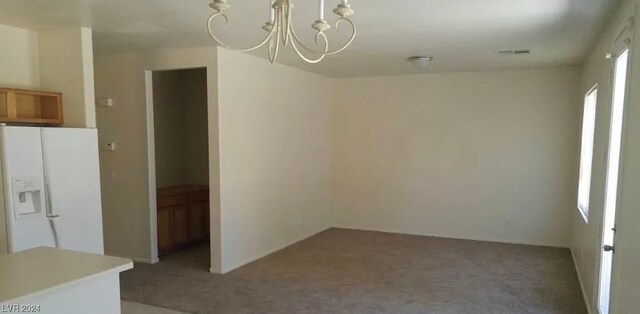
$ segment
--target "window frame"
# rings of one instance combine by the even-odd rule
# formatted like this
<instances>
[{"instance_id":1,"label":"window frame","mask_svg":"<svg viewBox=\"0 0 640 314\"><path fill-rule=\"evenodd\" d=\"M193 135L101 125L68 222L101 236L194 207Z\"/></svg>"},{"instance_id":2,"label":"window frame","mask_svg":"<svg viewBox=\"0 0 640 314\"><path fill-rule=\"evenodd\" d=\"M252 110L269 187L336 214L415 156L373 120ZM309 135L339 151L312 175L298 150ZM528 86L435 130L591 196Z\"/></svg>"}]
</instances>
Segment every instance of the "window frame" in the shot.
<instances>
[{"instance_id":1,"label":"window frame","mask_svg":"<svg viewBox=\"0 0 640 314\"><path fill-rule=\"evenodd\" d=\"M586 223L588 223L591 189L592 173L595 137L597 113L598 89L598 84L596 84L585 93L583 105L582 126L580 136L580 144L578 180L577 202L576 206ZM585 144L587 144L585 137L585 126L589 126L591 131L589 147L591 148L589 152L585 152ZM589 158L589 164L586 166L585 154L590 154ZM588 178L583 178L584 174Z\"/></svg>"}]
</instances>

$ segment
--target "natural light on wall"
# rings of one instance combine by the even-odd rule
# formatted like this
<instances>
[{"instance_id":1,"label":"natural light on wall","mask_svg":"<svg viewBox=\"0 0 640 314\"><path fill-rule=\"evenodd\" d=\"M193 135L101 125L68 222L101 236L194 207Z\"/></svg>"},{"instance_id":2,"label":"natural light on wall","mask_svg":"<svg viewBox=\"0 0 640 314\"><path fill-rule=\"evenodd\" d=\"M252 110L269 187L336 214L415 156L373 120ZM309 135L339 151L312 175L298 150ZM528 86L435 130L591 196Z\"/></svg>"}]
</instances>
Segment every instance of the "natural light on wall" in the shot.
<instances>
[{"instance_id":1,"label":"natural light on wall","mask_svg":"<svg viewBox=\"0 0 640 314\"><path fill-rule=\"evenodd\" d=\"M593 152L593 147L595 126L597 95L597 86L594 86L585 96L582 130L579 179L578 192L578 207L586 222L588 219L590 187L592 166Z\"/></svg>"}]
</instances>

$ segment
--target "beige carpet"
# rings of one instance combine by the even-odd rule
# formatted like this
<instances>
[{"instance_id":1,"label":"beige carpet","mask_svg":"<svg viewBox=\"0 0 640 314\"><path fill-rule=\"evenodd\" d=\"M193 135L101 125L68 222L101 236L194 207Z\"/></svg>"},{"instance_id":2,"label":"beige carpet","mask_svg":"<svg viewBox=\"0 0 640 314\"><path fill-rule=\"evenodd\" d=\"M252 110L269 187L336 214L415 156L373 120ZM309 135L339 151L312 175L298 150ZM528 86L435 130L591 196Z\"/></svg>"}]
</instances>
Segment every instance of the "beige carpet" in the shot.
<instances>
[{"instance_id":1,"label":"beige carpet","mask_svg":"<svg viewBox=\"0 0 640 314\"><path fill-rule=\"evenodd\" d=\"M181 312L143 304L134 302L122 301L121 304L121 313L124 314L186 314Z\"/></svg>"},{"instance_id":2,"label":"beige carpet","mask_svg":"<svg viewBox=\"0 0 640 314\"><path fill-rule=\"evenodd\" d=\"M186 263L190 258L203 259L202 247L154 265L137 264L135 268L122 274L122 299L193 313L455 313L509 313L586 313L582 296L570 253L567 249L537 247L337 229L331 229L225 275L214 275L195 265L203 265L202 261Z\"/></svg>"}]
</instances>

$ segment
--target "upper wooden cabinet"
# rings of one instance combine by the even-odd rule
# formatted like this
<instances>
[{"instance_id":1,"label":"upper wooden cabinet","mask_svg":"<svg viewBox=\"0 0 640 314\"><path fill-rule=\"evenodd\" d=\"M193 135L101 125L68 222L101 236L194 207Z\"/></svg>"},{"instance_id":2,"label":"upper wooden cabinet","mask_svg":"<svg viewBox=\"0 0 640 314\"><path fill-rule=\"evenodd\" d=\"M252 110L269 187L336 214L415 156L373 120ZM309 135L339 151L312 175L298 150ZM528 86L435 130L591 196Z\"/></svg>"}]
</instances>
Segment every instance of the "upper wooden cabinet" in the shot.
<instances>
[{"instance_id":1,"label":"upper wooden cabinet","mask_svg":"<svg viewBox=\"0 0 640 314\"><path fill-rule=\"evenodd\" d=\"M11 123L20 123L43 124L59 125L63 123L63 112L62 93L37 91L5 88L0 88L0 122Z\"/></svg>"}]
</instances>

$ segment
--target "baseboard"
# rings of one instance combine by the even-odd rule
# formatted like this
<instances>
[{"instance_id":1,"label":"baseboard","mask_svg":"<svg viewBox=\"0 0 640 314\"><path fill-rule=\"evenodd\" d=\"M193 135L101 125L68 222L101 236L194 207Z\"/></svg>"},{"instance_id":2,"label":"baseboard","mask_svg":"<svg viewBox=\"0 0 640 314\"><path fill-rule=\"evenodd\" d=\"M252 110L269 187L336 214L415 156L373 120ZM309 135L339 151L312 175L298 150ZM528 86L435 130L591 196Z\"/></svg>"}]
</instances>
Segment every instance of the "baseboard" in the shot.
<instances>
[{"instance_id":1,"label":"baseboard","mask_svg":"<svg viewBox=\"0 0 640 314\"><path fill-rule=\"evenodd\" d=\"M419 233L408 232L404 230L384 229L378 229L363 227L357 227L346 225L335 225L328 227L319 229L307 234L302 237L271 249L265 251L243 261L227 267L224 267L220 272L211 268L208 270L212 273L224 274L234 270L285 248L329 229L335 228L340 229L346 229L377 232L423 236L452 239L500 243L547 247L562 248L568 248L568 246L543 242L529 241L512 241L508 240L482 237L464 237L448 235ZM585 294L584 288L578 271L578 276L583 294L584 296ZM585 298L585 302L588 304L588 299ZM575 263L575 259L571 253Z\"/></svg>"},{"instance_id":2,"label":"baseboard","mask_svg":"<svg viewBox=\"0 0 640 314\"><path fill-rule=\"evenodd\" d=\"M295 240L287 242L284 244L271 249L265 251L250 258L245 261L240 262L233 265L229 267L223 267L221 274L225 274L243 266L262 258L288 247L306 239L320 233L326 231L332 227L325 227L318 230L313 231ZM210 269L210 272L214 273L214 269Z\"/></svg>"},{"instance_id":3,"label":"baseboard","mask_svg":"<svg viewBox=\"0 0 640 314\"><path fill-rule=\"evenodd\" d=\"M118 254L105 253L105 255L123 258L130 259L137 263L152 264L154 264L158 262L159 261L153 261L149 258L136 257L120 255Z\"/></svg>"},{"instance_id":4,"label":"baseboard","mask_svg":"<svg viewBox=\"0 0 640 314\"><path fill-rule=\"evenodd\" d=\"M588 314L592 314L592 308L590 305L590 300L587 296L586 290L585 290L581 274L579 270L579 268L573 249L570 249L572 258L574 263L574 265L579 282L583 297L587 310Z\"/></svg>"},{"instance_id":5,"label":"baseboard","mask_svg":"<svg viewBox=\"0 0 640 314\"><path fill-rule=\"evenodd\" d=\"M568 249L569 245L562 245L554 243L531 241L516 241L485 237L468 237L444 234L436 234L416 232L412 232L404 230L377 228L362 227L358 226L344 225L334 225L334 228L367 231L401 234L421 236L441 238L452 239L476 241L500 243L534 246L561 248Z\"/></svg>"},{"instance_id":6,"label":"baseboard","mask_svg":"<svg viewBox=\"0 0 640 314\"><path fill-rule=\"evenodd\" d=\"M227 273L250 263L267 256L297 243L331 228L332 227L325 227L307 234L295 240L290 241L284 244L271 249L267 250L252 257L244 261L235 264L230 267L226 268L226 270L223 266L222 274Z\"/></svg>"}]
</instances>

